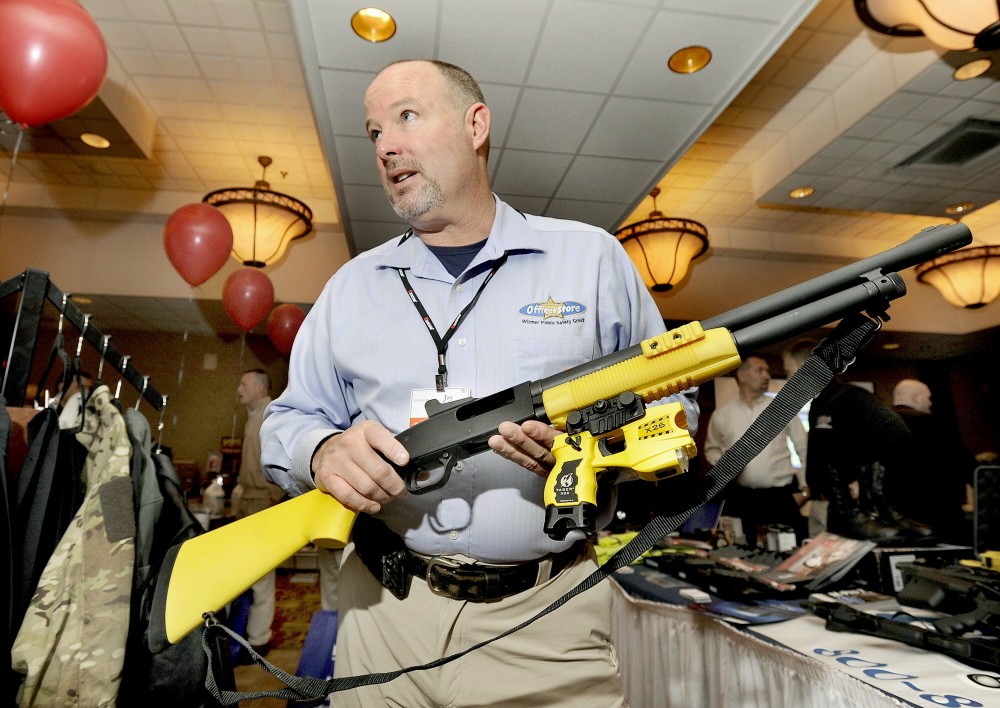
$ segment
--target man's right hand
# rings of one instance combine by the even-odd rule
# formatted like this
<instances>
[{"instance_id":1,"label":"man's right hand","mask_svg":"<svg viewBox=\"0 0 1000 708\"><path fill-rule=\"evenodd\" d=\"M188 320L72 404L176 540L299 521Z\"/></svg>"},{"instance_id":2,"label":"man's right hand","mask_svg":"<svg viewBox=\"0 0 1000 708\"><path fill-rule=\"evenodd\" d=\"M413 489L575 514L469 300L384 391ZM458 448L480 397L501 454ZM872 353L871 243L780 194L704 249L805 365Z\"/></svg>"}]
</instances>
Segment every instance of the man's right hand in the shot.
<instances>
[{"instance_id":1,"label":"man's right hand","mask_svg":"<svg viewBox=\"0 0 1000 708\"><path fill-rule=\"evenodd\" d=\"M406 487L401 477L386 460L392 460L394 464L401 466L409 462L409 453L388 429L375 421L365 421L323 441L313 456L311 466L317 488L331 495L345 506L356 511L372 514L379 512L384 504L406 493Z\"/></svg>"}]
</instances>

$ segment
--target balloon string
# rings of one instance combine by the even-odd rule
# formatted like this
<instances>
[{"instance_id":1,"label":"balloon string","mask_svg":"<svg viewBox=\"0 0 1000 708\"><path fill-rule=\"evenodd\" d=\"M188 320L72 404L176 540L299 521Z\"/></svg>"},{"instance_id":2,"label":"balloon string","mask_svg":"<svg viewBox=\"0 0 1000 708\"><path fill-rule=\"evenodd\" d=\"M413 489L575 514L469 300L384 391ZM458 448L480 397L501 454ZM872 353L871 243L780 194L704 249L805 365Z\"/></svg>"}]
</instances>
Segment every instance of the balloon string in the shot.
<instances>
[{"instance_id":1,"label":"balloon string","mask_svg":"<svg viewBox=\"0 0 1000 708\"><path fill-rule=\"evenodd\" d=\"M22 126L17 123L18 132L10 163L10 168L8 172L7 179L4 191L0 200L0 233L2 233L2 224L13 175L24 133Z\"/></svg>"}]
</instances>

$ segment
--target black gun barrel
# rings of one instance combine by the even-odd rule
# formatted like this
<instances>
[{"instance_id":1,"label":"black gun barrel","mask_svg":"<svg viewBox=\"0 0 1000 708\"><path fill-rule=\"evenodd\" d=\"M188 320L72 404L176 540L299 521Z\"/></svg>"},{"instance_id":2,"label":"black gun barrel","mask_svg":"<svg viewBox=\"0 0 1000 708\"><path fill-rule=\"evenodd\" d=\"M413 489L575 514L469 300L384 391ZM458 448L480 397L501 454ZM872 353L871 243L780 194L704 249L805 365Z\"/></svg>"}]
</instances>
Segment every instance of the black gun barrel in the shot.
<instances>
[{"instance_id":1,"label":"black gun barrel","mask_svg":"<svg viewBox=\"0 0 1000 708\"><path fill-rule=\"evenodd\" d=\"M840 319L852 313L866 311L876 315L883 314L890 301L906 294L906 284L896 272L860 282L846 290L828 295L816 301L804 303L799 307L731 332L742 359L756 349L790 338Z\"/></svg>"},{"instance_id":2,"label":"black gun barrel","mask_svg":"<svg viewBox=\"0 0 1000 708\"><path fill-rule=\"evenodd\" d=\"M821 299L850 287L853 283L865 280L873 273L887 274L897 272L970 244L973 237L968 227L961 223L936 225L922 230L903 243L892 248L734 309L702 321L703 328L725 327L732 332L763 321L775 315L799 308L802 304Z\"/></svg>"}]
</instances>

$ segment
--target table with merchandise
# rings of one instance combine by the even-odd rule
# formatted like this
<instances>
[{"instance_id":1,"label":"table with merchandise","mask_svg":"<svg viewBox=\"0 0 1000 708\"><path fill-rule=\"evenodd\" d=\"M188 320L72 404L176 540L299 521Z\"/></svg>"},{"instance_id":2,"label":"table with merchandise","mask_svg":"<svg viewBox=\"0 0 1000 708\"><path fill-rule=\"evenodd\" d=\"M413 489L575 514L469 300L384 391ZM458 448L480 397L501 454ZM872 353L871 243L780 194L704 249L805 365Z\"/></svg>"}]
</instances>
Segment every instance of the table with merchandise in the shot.
<instances>
[{"instance_id":1,"label":"table with merchandise","mask_svg":"<svg viewBox=\"0 0 1000 708\"><path fill-rule=\"evenodd\" d=\"M827 708L865 706L1000 706L1000 640L994 632L955 633L963 640L941 652L905 643L910 637L936 633L944 613L900 604L890 577L879 579L878 570L887 560L872 552L872 545L826 534L786 555L720 549L680 539L667 539L638 563L620 570L613 577L612 637L619 657L626 697L633 708L666 706L747 707L789 706ZM921 564L903 563L898 566L910 597L925 573ZM858 617L890 627L896 639L852 630ZM946 560L957 548L933 549ZM957 659L972 646L972 661ZM891 556L905 559L911 556L898 548ZM972 599L973 607L982 609L983 603ZM853 587L859 577L871 578Z\"/></svg>"}]
</instances>

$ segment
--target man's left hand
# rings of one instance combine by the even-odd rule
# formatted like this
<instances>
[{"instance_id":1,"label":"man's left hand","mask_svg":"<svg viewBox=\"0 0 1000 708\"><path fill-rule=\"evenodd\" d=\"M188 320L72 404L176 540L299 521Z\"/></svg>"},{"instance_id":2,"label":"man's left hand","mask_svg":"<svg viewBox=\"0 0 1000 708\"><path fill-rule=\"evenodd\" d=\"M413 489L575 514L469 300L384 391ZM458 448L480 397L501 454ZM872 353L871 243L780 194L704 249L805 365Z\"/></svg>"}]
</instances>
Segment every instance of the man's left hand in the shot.
<instances>
[{"instance_id":1,"label":"man's left hand","mask_svg":"<svg viewBox=\"0 0 1000 708\"><path fill-rule=\"evenodd\" d=\"M503 422L498 426L499 434L491 437L488 442L490 448L502 456L541 476L547 476L556 462L551 452L552 445L559 431L540 421L530 420L520 425L510 422Z\"/></svg>"}]
</instances>

